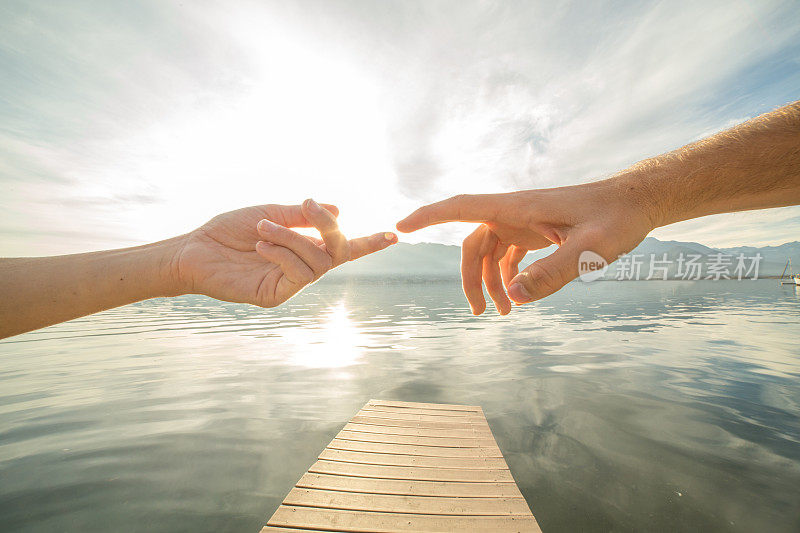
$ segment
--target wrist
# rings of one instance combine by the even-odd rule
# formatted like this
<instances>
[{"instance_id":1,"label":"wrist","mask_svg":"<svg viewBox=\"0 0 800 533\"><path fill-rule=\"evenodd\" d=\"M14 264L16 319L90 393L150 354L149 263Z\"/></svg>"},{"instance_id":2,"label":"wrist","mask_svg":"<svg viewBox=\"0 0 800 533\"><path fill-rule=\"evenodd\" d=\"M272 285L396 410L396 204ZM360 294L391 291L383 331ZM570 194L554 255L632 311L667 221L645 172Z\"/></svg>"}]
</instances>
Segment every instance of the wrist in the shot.
<instances>
[{"instance_id":1,"label":"wrist","mask_svg":"<svg viewBox=\"0 0 800 533\"><path fill-rule=\"evenodd\" d=\"M657 169L638 168L634 166L610 178L617 193L621 198L627 209L638 214L638 218L644 223L647 232L668 224L668 209L666 205L664 190L659 190L658 184L660 180L656 178Z\"/></svg>"},{"instance_id":2,"label":"wrist","mask_svg":"<svg viewBox=\"0 0 800 533\"><path fill-rule=\"evenodd\" d=\"M148 261L152 269L152 279L154 283L152 289L153 297L170 297L185 294L189 292L180 275L179 262L181 252L185 243L186 235L180 236L149 244L144 246L144 250L148 257Z\"/></svg>"}]
</instances>

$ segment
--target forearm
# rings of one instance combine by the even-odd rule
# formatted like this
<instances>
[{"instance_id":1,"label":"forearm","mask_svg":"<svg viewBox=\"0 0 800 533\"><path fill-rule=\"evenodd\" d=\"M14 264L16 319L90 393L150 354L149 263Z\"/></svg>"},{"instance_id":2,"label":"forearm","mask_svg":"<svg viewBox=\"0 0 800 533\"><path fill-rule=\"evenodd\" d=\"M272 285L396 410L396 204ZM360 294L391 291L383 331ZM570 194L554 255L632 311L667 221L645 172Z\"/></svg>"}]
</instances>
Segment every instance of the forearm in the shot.
<instances>
[{"instance_id":1,"label":"forearm","mask_svg":"<svg viewBox=\"0 0 800 533\"><path fill-rule=\"evenodd\" d=\"M0 338L6 337L111 308L154 297L175 295L180 292L173 273L173 258L181 240L176 238L139 247L54 257L0 259Z\"/></svg>"},{"instance_id":2,"label":"forearm","mask_svg":"<svg viewBox=\"0 0 800 533\"><path fill-rule=\"evenodd\" d=\"M800 101L777 110L766 114L738 126L672 152L638 163L615 178L634 198L641 198L649 205L654 228L684 220L713 214L800 204Z\"/></svg>"}]
</instances>

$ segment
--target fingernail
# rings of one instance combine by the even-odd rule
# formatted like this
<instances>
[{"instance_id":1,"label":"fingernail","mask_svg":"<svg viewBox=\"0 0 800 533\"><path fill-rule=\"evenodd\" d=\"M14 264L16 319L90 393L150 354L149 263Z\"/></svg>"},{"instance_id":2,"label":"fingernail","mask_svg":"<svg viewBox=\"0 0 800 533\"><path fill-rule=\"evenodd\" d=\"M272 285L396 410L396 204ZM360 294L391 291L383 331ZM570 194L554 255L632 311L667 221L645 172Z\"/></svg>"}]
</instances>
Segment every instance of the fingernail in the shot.
<instances>
[{"instance_id":1,"label":"fingernail","mask_svg":"<svg viewBox=\"0 0 800 533\"><path fill-rule=\"evenodd\" d=\"M315 212L320 212L322 211L322 207L315 201L314 200L309 198L308 201L308 205L309 209Z\"/></svg>"},{"instance_id":2,"label":"fingernail","mask_svg":"<svg viewBox=\"0 0 800 533\"><path fill-rule=\"evenodd\" d=\"M385 232L384 235L385 240L390 241L388 242L393 242L397 240L397 236L393 233L389 232Z\"/></svg>"},{"instance_id":3,"label":"fingernail","mask_svg":"<svg viewBox=\"0 0 800 533\"><path fill-rule=\"evenodd\" d=\"M264 231L269 231L274 229L278 226L275 223L267 219L262 219L258 224L258 229Z\"/></svg>"},{"instance_id":4,"label":"fingernail","mask_svg":"<svg viewBox=\"0 0 800 533\"><path fill-rule=\"evenodd\" d=\"M510 298L516 302L524 303L532 300L532 296L524 286L520 283L512 283L508 289L508 294Z\"/></svg>"}]
</instances>

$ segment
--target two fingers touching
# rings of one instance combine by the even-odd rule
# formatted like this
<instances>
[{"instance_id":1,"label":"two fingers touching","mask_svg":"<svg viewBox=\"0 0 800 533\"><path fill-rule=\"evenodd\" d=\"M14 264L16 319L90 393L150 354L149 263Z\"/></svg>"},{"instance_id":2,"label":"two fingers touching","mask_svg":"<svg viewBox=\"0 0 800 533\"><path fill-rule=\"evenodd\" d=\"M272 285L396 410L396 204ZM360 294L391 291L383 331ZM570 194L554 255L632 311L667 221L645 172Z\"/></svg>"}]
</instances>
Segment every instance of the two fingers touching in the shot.
<instances>
[{"instance_id":1,"label":"two fingers touching","mask_svg":"<svg viewBox=\"0 0 800 533\"><path fill-rule=\"evenodd\" d=\"M255 249L259 256L278 266L295 292L317 280L330 270L344 263L383 249L397 242L397 237L392 233L379 233L369 236L348 240L340 230L337 222L338 210L335 206L317 203L312 199L308 199L300 206L273 206L279 210L270 213L256 224L259 240L256 244ZM320 238L306 236L289 228L314 227L320 234Z\"/></svg>"},{"instance_id":2,"label":"two fingers touching","mask_svg":"<svg viewBox=\"0 0 800 533\"><path fill-rule=\"evenodd\" d=\"M461 195L419 208L396 225L400 232L412 232L432 225L450 222L472 222L480 224L463 242L461 264L462 286L473 313L479 315L486 310L484 287L499 313L505 315L511 311L512 303L521 304L538 300L555 293L579 275L580 256L585 251L593 251L609 263L621 254L629 252L653 229L652 218L616 188L602 181L577 186L483 195ZM258 223L257 254L279 266L292 292L296 292L338 265L385 248L398 241L393 233L381 233L349 240L340 232L336 219L339 209L307 200L300 206L279 206L281 211L269 214ZM558 246L555 251L520 270L521 263L529 251L542 249L554 244ZM320 240L291 231L290 227L314 227L320 232Z\"/></svg>"}]
</instances>

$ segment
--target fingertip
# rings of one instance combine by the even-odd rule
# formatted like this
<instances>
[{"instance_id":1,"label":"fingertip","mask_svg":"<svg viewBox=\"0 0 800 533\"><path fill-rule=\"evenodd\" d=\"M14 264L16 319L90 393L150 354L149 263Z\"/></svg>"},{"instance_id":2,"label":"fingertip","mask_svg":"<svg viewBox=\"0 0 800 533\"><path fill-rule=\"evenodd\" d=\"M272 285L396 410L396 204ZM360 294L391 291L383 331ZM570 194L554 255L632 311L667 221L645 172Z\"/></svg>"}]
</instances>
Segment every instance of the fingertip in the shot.
<instances>
[{"instance_id":1,"label":"fingertip","mask_svg":"<svg viewBox=\"0 0 800 533\"><path fill-rule=\"evenodd\" d=\"M257 230L261 232L269 232L274 230L278 225L268 219L263 219L258 222L257 226Z\"/></svg>"},{"instance_id":2,"label":"fingertip","mask_svg":"<svg viewBox=\"0 0 800 533\"><path fill-rule=\"evenodd\" d=\"M321 213L323 209L316 201L311 198L309 198L304 201L304 205L309 212L317 214Z\"/></svg>"},{"instance_id":3,"label":"fingertip","mask_svg":"<svg viewBox=\"0 0 800 533\"><path fill-rule=\"evenodd\" d=\"M515 278L511 282L508 288L508 296L517 304L527 303L533 300L533 298L527 289L519 279Z\"/></svg>"},{"instance_id":4,"label":"fingertip","mask_svg":"<svg viewBox=\"0 0 800 533\"><path fill-rule=\"evenodd\" d=\"M398 242L397 236L389 231L385 233L381 233L375 234L370 238L370 242L373 243L373 248L367 253L371 253L382 250L391 246Z\"/></svg>"},{"instance_id":5,"label":"fingertip","mask_svg":"<svg viewBox=\"0 0 800 533\"><path fill-rule=\"evenodd\" d=\"M506 298L499 301L493 301L495 309L497 310L498 314L503 315L507 315L511 310L511 301Z\"/></svg>"},{"instance_id":6,"label":"fingertip","mask_svg":"<svg viewBox=\"0 0 800 533\"><path fill-rule=\"evenodd\" d=\"M372 248L369 253L376 251L382 250L397 243L398 239L396 235L390 232L386 232L384 233L379 233L375 234L370 237L368 242L371 242Z\"/></svg>"},{"instance_id":7,"label":"fingertip","mask_svg":"<svg viewBox=\"0 0 800 533\"><path fill-rule=\"evenodd\" d=\"M470 302L469 301L470 305L471 311L474 316L478 316L482 314L486 309L486 304L485 302L481 303L479 302L474 305Z\"/></svg>"},{"instance_id":8,"label":"fingertip","mask_svg":"<svg viewBox=\"0 0 800 533\"><path fill-rule=\"evenodd\" d=\"M316 202L313 198L308 198L302 202L300 209L306 213L319 214L323 212L323 210L328 212L335 217L339 217L340 211L336 205Z\"/></svg>"},{"instance_id":9,"label":"fingertip","mask_svg":"<svg viewBox=\"0 0 800 533\"><path fill-rule=\"evenodd\" d=\"M419 224L416 220L418 217L419 209L413 213L405 218L397 222L396 227L397 230L404 233L409 233L417 230L422 228L423 226Z\"/></svg>"}]
</instances>

